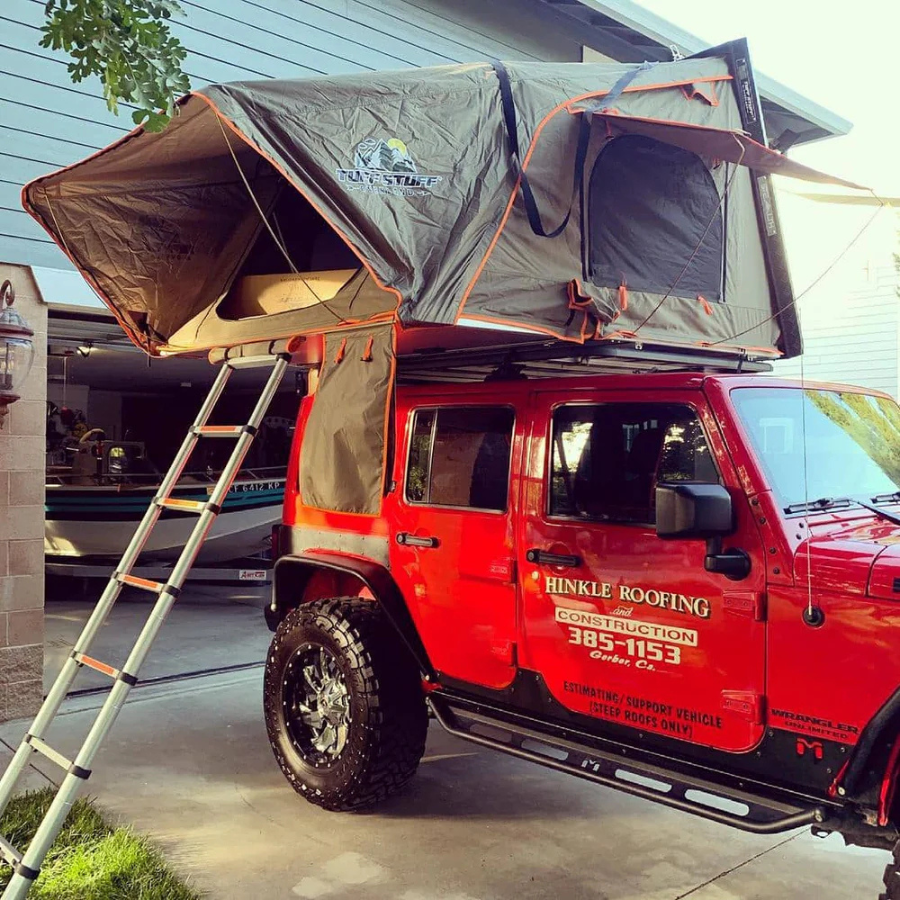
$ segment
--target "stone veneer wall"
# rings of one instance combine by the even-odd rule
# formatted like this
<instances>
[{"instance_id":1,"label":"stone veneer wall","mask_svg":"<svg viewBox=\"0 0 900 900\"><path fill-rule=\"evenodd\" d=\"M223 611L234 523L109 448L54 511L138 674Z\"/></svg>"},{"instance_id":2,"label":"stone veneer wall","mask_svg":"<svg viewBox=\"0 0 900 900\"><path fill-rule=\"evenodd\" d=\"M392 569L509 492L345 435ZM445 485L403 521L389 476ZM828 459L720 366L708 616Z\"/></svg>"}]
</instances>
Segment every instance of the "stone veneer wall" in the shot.
<instances>
[{"instance_id":1,"label":"stone veneer wall","mask_svg":"<svg viewBox=\"0 0 900 900\"><path fill-rule=\"evenodd\" d=\"M21 399L9 407L9 414L0 433L0 721L30 715L37 710L42 697L44 576L43 558L47 358L47 310L29 268L0 263L0 282L10 278L16 293L15 305L35 333L35 356L33 368L20 393Z\"/></svg>"}]
</instances>

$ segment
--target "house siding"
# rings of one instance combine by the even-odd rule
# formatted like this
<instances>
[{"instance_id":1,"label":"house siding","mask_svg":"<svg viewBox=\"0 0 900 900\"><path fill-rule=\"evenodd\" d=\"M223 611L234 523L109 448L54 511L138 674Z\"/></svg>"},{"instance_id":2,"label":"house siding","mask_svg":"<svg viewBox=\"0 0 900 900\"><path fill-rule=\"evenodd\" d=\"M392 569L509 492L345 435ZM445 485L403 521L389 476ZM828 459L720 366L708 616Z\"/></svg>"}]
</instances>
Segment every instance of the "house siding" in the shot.
<instances>
[{"instance_id":1,"label":"house siding","mask_svg":"<svg viewBox=\"0 0 900 900\"><path fill-rule=\"evenodd\" d=\"M184 66L195 89L209 83L274 77L287 78L478 61L490 58L571 61L582 59L583 31L538 0L499 4L475 0L187 0L181 0L187 16L172 21L172 29L189 52ZM60 268L68 265L62 253L20 206L21 186L29 180L80 159L113 141L129 128L132 106L124 103L118 118L108 111L97 79L73 85L68 78L65 55L38 47L44 18L44 0L5 0L0 8L0 261Z\"/></svg>"},{"instance_id":2,"label":"house siding","mask_svg":"<svg viewBox=\"0 0 900 900\"><path fill-rule=\"evenodd\" d=\"M898 398L898 366L900 362L900 300L898 296L900 278L894 265L872 266L868 280L858 289L846 291L839 309L832 303L816 303L813 296L800 304L800 318L805 350L802 358L780 362L775 365L775 374L786 377L846 383L883 391Z\"/></svg>"}]
</instances>

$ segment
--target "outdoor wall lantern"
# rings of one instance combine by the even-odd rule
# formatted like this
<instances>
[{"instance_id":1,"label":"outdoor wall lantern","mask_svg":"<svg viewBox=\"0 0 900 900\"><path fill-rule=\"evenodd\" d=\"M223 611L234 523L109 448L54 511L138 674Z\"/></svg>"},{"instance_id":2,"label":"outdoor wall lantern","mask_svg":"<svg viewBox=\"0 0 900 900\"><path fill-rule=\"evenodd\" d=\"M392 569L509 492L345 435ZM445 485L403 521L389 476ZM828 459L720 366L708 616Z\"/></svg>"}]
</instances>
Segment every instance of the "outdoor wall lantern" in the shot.
<instances>
[{"instance_id":1,"label":"outdoor wall lantern","mask_svg":"<svg viewBox=\"0 0 900 900\"><path fill-rule=\"evenodd\" d=\"M15 293L10 281L5 279L0 286L0 429L2 429L8 410L8 406L19 399L18 391L29 373L34 357L34 332L14 307Z\"/></svg>"}]
</instances>

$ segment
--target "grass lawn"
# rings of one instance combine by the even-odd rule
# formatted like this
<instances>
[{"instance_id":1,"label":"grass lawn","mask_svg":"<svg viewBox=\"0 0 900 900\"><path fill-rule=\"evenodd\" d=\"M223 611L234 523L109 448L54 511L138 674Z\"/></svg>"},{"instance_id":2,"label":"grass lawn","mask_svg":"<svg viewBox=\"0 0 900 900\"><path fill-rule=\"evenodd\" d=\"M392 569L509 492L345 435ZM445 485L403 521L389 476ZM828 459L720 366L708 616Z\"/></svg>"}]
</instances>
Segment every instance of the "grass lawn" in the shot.
<instances>
[{"instance_id":1,"label":"grass lawn","mask_svg":"<svg viewBox=\"0 0 900 900\"><path fill-rule=\"evenodd\" d=\"M200 895L185 885L168 867L161 854L144 839L123 828L112 829L88 801L78 800L44 863L41 873L31 890L28 900L199 900ZM22 795L12 800L0 824L0 830L21 852L25 849L53 798L53 791L46 790ZM10 868L3 864L0 868L0 891L7 885L10 875Z\"/></svg>"}]
</instances>

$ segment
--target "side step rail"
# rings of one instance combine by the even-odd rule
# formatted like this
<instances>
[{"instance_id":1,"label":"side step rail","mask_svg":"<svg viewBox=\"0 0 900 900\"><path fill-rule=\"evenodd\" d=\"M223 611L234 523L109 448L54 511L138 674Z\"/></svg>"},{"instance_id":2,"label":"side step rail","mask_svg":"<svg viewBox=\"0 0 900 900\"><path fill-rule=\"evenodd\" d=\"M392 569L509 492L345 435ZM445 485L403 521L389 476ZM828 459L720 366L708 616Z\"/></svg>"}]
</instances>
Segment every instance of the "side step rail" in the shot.
<instances>
[{"instance_id":1,"label":"side step rail","mask_svg":"<svg viewBox=\"0 0 900 900\"><path fill-rule=\"evenodd\" d=\"M482 712L485 706L436 693L429 695L429 702L439 722L446 731L459 738L566 773L718 822L759 834L771 834L825 821L827 812L821 807L805 808L798 804L763 799L756 795L722 786L702 779L676 774L658 767L587 746L571 739L564 739Z\"/></svg>"},{"instance_id":2,"label":"side step rail","mask_svg":"<svg viewBox=\"0 0 900 900\"><path fill-rule=\"evenodd\" d=\"M221 509L287 369L289 358L283 355L241 359L223 363L212 387L115 571L31 726L0 780L0 816L6 808L19 780L36 752L60 767L64 775L58 791L28 848L23 853L0 835L0 858L13 868L13 875L2 896L2 900L24 900L76 799L90 775L93 761L138 679L139 672L194 563ZM227 463L214 486L208 501L190 510L198 515L193 530L165 582L158 582L130 574L164 508L175 508L171 495L198 441L204 436L224 436L224 429L207 424L234 368L271 367L271 372L246 426L227 426L227 435L236 441ZM75 759L70 760L47 743L44 738L79 671L84 665L109 675L113 685ZM125 585L142 589L157 595L154 605L123 666L117 667L89 656L89 650Z\"/></svg>"}]
</instances>

